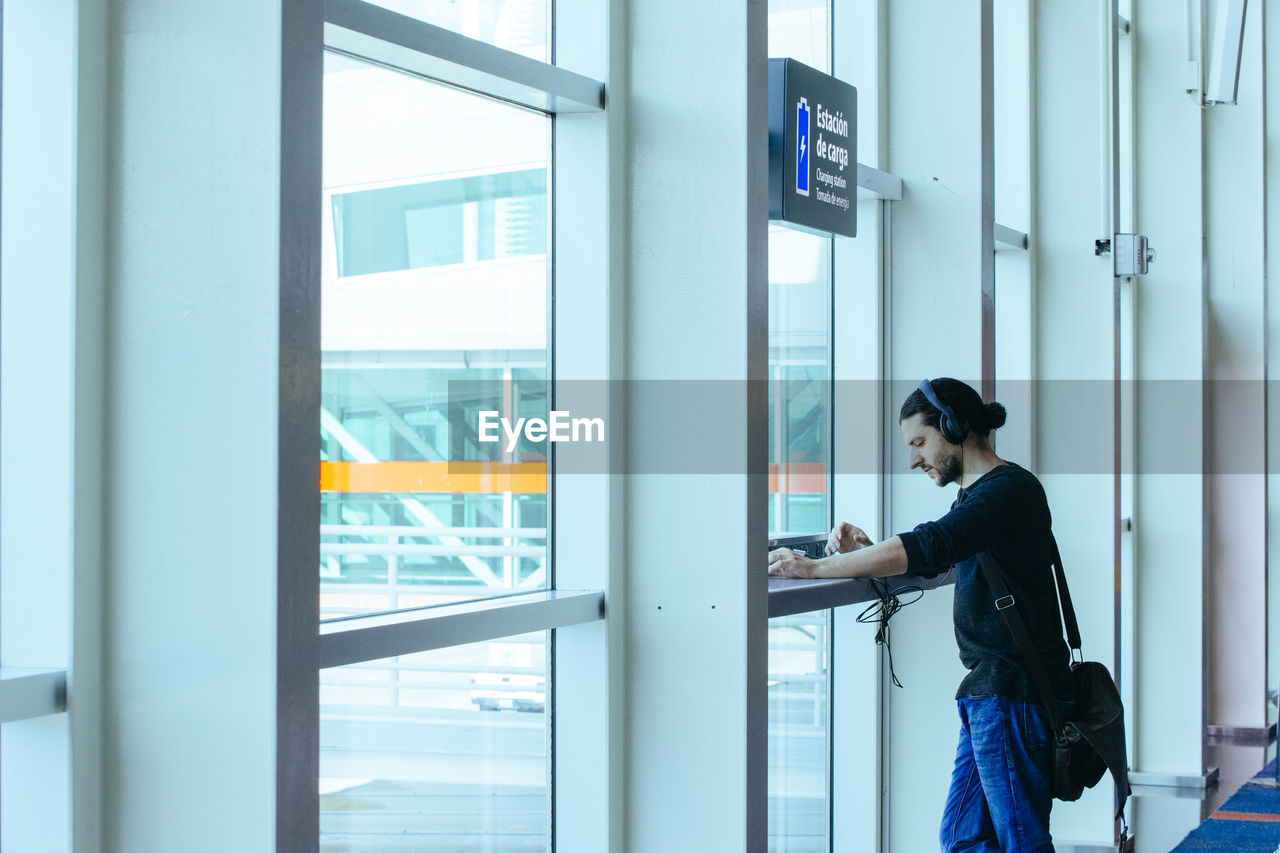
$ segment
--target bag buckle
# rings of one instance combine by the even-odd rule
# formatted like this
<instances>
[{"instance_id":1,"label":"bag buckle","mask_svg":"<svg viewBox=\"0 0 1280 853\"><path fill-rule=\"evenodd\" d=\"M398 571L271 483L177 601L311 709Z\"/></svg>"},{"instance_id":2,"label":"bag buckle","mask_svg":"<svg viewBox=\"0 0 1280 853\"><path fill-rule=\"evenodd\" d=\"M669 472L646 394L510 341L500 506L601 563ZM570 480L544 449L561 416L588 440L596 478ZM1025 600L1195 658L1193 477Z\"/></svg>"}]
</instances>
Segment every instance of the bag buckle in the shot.
<instances>
[{"instance_id":1,"label":"bag buckle","mask_svg":"<svg viewBox=\"0 0 1280 853\"><path fill-rule=\"evenodd\" d=\"M1014 605L1014 599L1012 595L1006 595L995 600L995 606L998 612Z\"/></svg>"}]
</instances>

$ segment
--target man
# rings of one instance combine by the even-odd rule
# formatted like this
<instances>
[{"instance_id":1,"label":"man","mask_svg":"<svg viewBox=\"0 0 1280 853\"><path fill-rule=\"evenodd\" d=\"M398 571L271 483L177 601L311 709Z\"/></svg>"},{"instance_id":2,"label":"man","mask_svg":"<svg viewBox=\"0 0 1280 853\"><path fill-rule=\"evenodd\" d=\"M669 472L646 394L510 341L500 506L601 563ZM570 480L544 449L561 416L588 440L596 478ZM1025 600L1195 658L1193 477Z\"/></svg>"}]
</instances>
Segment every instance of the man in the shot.
<instances>
[{"instance_id":1,"label":"man","mask_svg":"<svg viewBox=\"0 0 1280 853\"><path fill-rule=\"evenodd\" d=\"M831 531L825 559L811 559L785 548L769 555L770 575L799 578L913 576L932 577L953 567L955 571L954 629L962 663L969 671L955 694L962 726L939 838L944 851L976 850L1027 853L1053 850L1048 826L1052 795L1052 732L1021 660L1019 649L995 603L977 557L988 550L1001 569L1056 694L1064 719L1072 704L1069 663L1053 577L1050 514L1042 486L1030 472L995 455L989 434L1005 423L1005 408L997 403L984 405L976 391L961 381L945 378L924 382L901 405L899 423L909 451L910 468L922 470L941 487L954 482L961 486L949 513L875 545L859 528L842 522Z\"/></svg>"}]
</instances>

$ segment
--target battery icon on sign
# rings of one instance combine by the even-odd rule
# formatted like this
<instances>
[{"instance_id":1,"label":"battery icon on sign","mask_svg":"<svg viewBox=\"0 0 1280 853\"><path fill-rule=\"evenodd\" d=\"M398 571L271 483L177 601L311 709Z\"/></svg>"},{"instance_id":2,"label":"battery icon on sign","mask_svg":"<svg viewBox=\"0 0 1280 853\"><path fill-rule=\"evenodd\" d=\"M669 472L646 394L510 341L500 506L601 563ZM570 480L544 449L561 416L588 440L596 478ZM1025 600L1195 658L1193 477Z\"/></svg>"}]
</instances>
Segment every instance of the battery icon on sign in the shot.
<instances>
[{"instance_id":1,"label":"battery icon on sign","mask_svg":"<svg viewBox=\"0 0 1280 853\"><path fill-rule=\"evenodd\" d=\"M810 113L806 98L801 98L797 105L797 140L796 171L796 192L807 197L810 193L809 185Z\"/></svg>"}]
</instances>

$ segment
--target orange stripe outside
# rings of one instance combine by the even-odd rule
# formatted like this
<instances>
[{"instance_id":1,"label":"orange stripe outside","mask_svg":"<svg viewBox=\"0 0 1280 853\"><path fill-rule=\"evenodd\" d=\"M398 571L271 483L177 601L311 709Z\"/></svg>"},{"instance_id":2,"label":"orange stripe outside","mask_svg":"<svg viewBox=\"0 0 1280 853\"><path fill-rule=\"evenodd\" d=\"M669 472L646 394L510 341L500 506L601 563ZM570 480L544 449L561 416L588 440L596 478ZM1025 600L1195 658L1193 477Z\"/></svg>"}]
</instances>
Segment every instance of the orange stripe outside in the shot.
<instances>
[{"instance_id":1,"label":"orange stripe outside","mask_svg":"<svg viewBox=\"0 0 1280 853\"><path fill-rule=\"evenodd\" d=\"M473 461L450 462L394 461L367 463L321 461L320 466L320 489L324 491L350 493L504 493L541 494L546 492L547 464L542 462L508 463ZM827 486L827 467L825 463L787 463L769 466L768 489L770 494L824 494Z\"/></svg>"},{"instance_id":2,"label":"orange stripe outside","mask_svg":"<svg viewBox=\"0 0 1280 853\"><path fill-rule=\"evenodd\" d=\"M533 494L546 493L547 463L530 463L390 461L376 463L320 462L320 490L325 491L369 493L388 492L474 493L512 493Z\"/></svg>"},{"instance_id":3,"label":"orange stripe outside","mask_svg":"<svg viewBox=\"0 0 1280 853\"><path fill-rule=\"evenodd\" d=\"M769 469L769 481L768 490L770 494L825 494L827 485L827 467L826 463L798 463L770 464Z\"/></svg>"},{"instance_id":4,"label":"orange stripe outside","mask_svg":"<svg viewBox=\"0 0 1280 853\"><path fill-rule=\"evenodd\" d=\"M1219 811L1211 814L1208 819L1259 822L1272 823L1280 823L1280 814L1261 813L1233 812Z\"/></svg>"}]
</instances>

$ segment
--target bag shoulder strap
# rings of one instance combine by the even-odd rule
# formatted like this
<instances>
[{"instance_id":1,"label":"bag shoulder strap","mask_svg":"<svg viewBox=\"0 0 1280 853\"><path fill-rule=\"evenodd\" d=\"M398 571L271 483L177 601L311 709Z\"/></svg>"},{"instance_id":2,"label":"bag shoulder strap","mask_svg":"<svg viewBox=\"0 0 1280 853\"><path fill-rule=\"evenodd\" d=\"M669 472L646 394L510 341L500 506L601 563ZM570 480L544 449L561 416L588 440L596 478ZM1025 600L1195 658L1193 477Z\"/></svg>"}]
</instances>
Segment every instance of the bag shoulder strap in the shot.
<instances>
[{"instance_id":1,"label":"bag shoulder strap","mask_svg":"<svg viewBox=\"0 0 1280 853\"><path fill-rule=\"evenodd\" d=\"M1016 601L1009 591L1002 571L989 551L978 555L979 563L986 577L988 585L996 597L993 604L1002 615L1020 649L1027 673L1048 717L1055 736L1061 731L1062 725L1058 712L1057 699L1025 625L1016 607Z\"/></svg>"},{"instance_id":2,"label":"bag shoulder strap","mask_svg":"<svg viewBox=\"0 0 1280 853\"><path fill-rule=\"evenodd\" d=\"M1014 604L1014 600L1007 587L1002 570L988 551L978 555L979 562L991 590L996 596L995 605L1002 614L1021 651L1030 678L1056 734L1061 731L1057 710L1057 702L1025 625ZM1079 629L1056 540L1050 532L1053 564L1060 605L1069 644L1072 650L1080 653L1081 643ZM1124 832L1126 836L1129 828L1124 820L1124 807L1130 793L1127 770L1122 773L1108 762L1108 767L1116 783L1116 819L1124 823Z\"/></svg>"},{"instance_id":3,"label":"bag shoulder strap","mask_svg":"<svg viewBox=\"0 0 1280 853\"><path fill-rule=\"evenodd\" d=\"M1051 555L1059 601L1069 646L1073 650L1081 653L1081 660L1083 660L1081 649L1081 638L1078 624L1065 575L1059 550L1054 535L1050 532Z\"/></svg>"}]
</instances>

